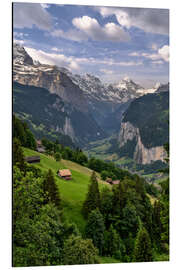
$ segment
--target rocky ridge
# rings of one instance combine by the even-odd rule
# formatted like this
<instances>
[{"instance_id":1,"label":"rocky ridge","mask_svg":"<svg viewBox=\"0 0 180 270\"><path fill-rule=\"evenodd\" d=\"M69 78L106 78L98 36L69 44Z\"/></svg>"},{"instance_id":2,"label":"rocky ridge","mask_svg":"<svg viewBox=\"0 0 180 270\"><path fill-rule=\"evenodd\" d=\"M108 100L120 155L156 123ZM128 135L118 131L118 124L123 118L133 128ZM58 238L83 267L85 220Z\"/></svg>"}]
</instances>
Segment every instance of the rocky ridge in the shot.
<instances>
[{"instance_id":1,"label":"rocky ridge","mask_svg":"<svg viewBox=\"0 0 180 270\"><path fill-rule=\"evenodd\" d=\"M139 128L135 127L129 122L122 122L121 127L121 128L118 139L120 148L124 146L128 141L133 141L134 138L135 140L134 152L133 159L134 159L136 163L145 164L149 164L154 161L159 160L161 160L163 163L166 156L166 154L164 150L163 146L158 146L150 148L146 148L143 144L141 138L139 130Z\"/></svg>"}]
</instances>

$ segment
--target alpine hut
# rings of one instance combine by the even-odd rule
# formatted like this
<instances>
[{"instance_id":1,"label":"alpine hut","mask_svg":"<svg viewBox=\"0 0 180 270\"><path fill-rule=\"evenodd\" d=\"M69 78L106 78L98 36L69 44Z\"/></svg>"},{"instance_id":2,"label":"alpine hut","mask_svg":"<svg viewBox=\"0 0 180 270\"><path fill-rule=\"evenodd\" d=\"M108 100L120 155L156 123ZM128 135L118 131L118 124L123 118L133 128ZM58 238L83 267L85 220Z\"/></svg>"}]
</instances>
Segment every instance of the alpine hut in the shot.
<instances>
[{"instance_id":1,"label":"alpine hut","mask_svg":"<svg viewBox=\"0 0 180 270\"><path fill-rule=\"evenodd\" d=\"M40 161L40 156L27 156L29 157L25 157L25 161L29 163L39 163Z\"/></svg>"},{"instance_id":2,"label":"alpine hut","mask_svg":"<svg viewBox=\"0 0 180 270\"><path fill-rule=\"evenodd\" d=\"M66 180L71 180L72 179L72 175L70 170L68 169L62 169L64 170L59 170L58 174L59 176L60 177Z\"/></svg>"}]
</instances>

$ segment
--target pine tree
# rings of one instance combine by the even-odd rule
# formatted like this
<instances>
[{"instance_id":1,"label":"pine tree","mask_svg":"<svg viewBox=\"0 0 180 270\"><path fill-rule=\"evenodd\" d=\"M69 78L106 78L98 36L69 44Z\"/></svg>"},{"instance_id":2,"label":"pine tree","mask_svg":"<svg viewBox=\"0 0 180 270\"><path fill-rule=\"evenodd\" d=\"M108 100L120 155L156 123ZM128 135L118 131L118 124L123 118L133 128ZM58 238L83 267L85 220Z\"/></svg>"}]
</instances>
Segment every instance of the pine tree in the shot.
<instances>
[{"instance_id":1,"label":"pine tree","mask_svg":"<svg viewBox=\"0 0 180 270\"><path fill-rule=\"evenodd\" d=\"M85 232L86 238L88 238L92 239L94 246L98 248L99 250L100 255L102 255L102 253L104 242L104 237L105 227L103 217L99 210L100 209L94 209L89 215L88 221L86 226L85 228Z\"/></svg>"},{"instance_id":2,"label":"pine tree","mask_svg":"<svg viewBox=\"0 0 180 270\"><path fill-rule=\"evenodd\" d=\"M23 151L21 147L20 141L16 138L14 138L13 141L13 165L16 165L19 169L20 167L20 170L24 171L26 167L26 165L24 157Z\"/></svg>"},{"instance_id":3,"label":"pine tree","mask_svg":"<svg viewBox=\"0 0 180 270\"><path fill-rule=\"evenodd\" d=\"M144 227L141 227L138 233L136 238L134 250L133 255L133 261L136 262L147 262L152 261L152 250L150 238L148 233Z\"/></svg>"},{"instance_id":4,"label":"pine tree","mask_svg":"<svg viewBox=\"0 0 180 270\"><path fill-rule=\"evenodd\" d=\"M117 188L116 185L113 189L113 203L114 209L113 214L118 215L120 218L122 215L122 210L125 205L126 198L125 197L125 191L124 186L122 182L120 182Z\"/></svg>"},{"instance_id":5,"label":"pine tree","mask_svg":"<svg viewBox=\"0 0 180 270\"><path fill-rule=\"evenodd\" d=\"M153 239L158 247L160 246L161 236L162 227L160 213L161 215L161 205L159 201L155 201L153 211Z\"/></svg>"},{"instance_id":6,"label":"pine tree","mask_svg":"<svg viewBox=\"0 0 180 270\"><path fill-rule=\"evenodd\" d=\"M25 146L31 149L36 150L37 144L36 146L36 141L34 137L34 136L31 131L27 128L26 131L26 145Z\"/></svg>"},{"instance_id":7,"label":"pine tree","mask_svg":"<svg viewBox=\"0 0 180 270\"><path fill-rule=\"evenodd\" d=\"M61 201L59 191L57 185L56 185L53 173L51 169L50 168L46 175L44 181L43 185L43 189L45 194L46 199L45 200L47 203L50 202L54 203L58 208L61 208Z\"/></svg>"},{"instance_id":8,"label":"pine tree","mask_svg":"<svg viewBox=\"0 0 180 270\"><path fill-rule=\"evenodd\" d=\"M90 212L95 209L100 207L100 194L97 180L95 172L93 170L93 172L90 179L90 184L88 190L87 197L86 195L86 200L84 202L82 210L82 213L85 218L87 218Z\"/></svg>"},{"instance_id":9,"label":"pine tree","mask_svg":"<svg viewBox=\"0 0 180 270\"><path fill-rule=\"evenodd\" d=\"M120 246L120 239L119 235L115 229L114 230L112 223L109 230L107 233L105 246L106 246L106 255L111 256L115 255L118 250L119 252Z\"/></svg>"},{"instance_id":10,"label":"pine tree","mask_svg":"<svg viewBox=\"0 0 180 270\"><path fill-rule=\"evenodd\" d=\"M13 116L13 138L15 138L19 139L20 142L22 146L25 146L26 144L26 138L27 140L25 130L22 122L14 115Z\"/></svg>"}]
</instances>

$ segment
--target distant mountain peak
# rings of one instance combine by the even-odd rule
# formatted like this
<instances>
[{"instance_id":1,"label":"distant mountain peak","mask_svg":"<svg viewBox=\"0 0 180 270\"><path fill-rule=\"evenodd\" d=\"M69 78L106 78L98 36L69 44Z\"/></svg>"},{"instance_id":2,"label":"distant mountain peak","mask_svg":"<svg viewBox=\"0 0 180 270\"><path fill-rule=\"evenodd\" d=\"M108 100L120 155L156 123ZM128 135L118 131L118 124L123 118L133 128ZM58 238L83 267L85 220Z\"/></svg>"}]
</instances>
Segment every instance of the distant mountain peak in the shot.
<instances>
[{"instance_id":1,"label":"distant mountain peak","mask_svg":"<svg viewBox=\"0 0 180 270\"><path fill-rule=\"evenodd\" d=\"M33 65L33 60L29 55L24 48L24 47L17 43L14 43L13 46L13 63L14 65L18 64L22 65L26 64L27 65Z\"/></svg>"}]
</instances>

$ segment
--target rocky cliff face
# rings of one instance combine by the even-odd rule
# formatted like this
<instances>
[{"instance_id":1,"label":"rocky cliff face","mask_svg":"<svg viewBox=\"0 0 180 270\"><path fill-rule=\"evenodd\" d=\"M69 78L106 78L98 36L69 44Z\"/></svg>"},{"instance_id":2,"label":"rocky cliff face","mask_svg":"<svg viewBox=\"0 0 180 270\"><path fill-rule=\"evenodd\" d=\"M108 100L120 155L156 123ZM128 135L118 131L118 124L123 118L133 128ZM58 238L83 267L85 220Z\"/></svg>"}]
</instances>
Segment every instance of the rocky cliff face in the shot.
<instances>
[{"instance_id":1,"label":"rocky cliff face","mask_svg":"<svg viewBox=\"0 0 180 270\"><path fill-rule=\"evenodd\" d=\"M141 140L140 131L139 133L139 128L135 127L129 122L122 122L121 127L121 128L118 139L120 148L124 146L129 141L133 141L135 138L134 155L133 157L136 162L142 164L150 164L151 162L159 160L164 161L166 154L164 150L163 146L158 146L150 148L146 148L143 144Z\"/></svg>"},{"instance_id":2,"label":"rocky cliff face","mask_svg":"<svg viewBox=\"0 0 180 270\"><path fill-rule=\"evenodd\" d=\"M26 85L30 85L34 86L48 89L52 94L56 94L60 97L66 102L71 103L73 107L77 108L82 111L87 112L88 110L87 102L82 92L78 86L72 82L70 78L64 73L58 70L58 68L54 66L42 65L37 66L35 65L31 65L25 64L21 65L17 64L14 64L13 73L13 80L19 83Z\"/></svg>"}]
</instances>

